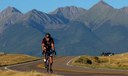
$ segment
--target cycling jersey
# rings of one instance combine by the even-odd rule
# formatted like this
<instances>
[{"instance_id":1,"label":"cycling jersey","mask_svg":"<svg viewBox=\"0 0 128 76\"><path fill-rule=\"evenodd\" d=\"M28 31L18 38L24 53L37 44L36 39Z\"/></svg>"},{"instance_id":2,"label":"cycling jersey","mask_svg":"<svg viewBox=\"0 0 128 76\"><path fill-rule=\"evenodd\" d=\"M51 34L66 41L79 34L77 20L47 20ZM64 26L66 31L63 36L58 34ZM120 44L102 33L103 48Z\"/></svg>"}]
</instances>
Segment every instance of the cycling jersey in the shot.
<instances>
[{"instance_id":1,"label":"cycling jersey","mask_svg":"<svg viewBox=\"0 0 128 76\"><path fill-rule=\"evenodd\" d=\"M47 42L45 37L42 41L42 45L43 43L45 48L46 46L46 51L50 51L52 47L51 44L53 43L54 45L54 41L53 38L49 38L49 42L48 40Z\"/></svg>"}]
</instances>

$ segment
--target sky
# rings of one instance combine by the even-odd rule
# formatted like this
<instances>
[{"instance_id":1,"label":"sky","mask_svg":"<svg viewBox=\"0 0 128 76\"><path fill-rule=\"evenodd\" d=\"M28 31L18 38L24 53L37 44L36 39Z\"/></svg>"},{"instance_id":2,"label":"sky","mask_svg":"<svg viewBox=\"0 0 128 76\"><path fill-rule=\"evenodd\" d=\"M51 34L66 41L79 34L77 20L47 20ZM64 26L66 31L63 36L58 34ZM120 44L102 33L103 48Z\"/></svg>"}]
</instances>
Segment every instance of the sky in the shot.
<instances>
[{"instance_id":1,"label":"sky","mask_svg":"<svg viewBox=\"0 0 128 76\"><path fill-rule=\"evenodd\" d=\"M70 6L74 6L81 7L87 9L89 9L90 8L98 2L101 0L0 0L0 11L1 11L8 7L9 6L14 7L21 11L22 13L26 13L31 10L34 9L36 9L40 11L48 13L49 12L51 12L60 7ZM124 7L128 7L128 0L104 0L104 1L115 8L119 8L117 9Z\"/></svg>"}]
</instances>

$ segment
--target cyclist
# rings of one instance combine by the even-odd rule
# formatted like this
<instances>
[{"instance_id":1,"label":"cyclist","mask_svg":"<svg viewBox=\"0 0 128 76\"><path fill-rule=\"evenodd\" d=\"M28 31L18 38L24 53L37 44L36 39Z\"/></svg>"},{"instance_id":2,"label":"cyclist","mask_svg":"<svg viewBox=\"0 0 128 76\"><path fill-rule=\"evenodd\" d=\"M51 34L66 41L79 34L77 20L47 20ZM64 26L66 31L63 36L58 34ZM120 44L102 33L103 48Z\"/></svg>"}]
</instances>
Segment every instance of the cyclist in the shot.
<instances>
[{"instance_id":1,"label":"cyclist","mask_svg":"<svg viewBox=\"0 0 128 76\"><path fill-rule=\"evenodd\" d=\"M50 64L52 67L53 61L53 54L54 52L56 56L56 54L54 45L54 41L50 34L51 33L46 33L45 36L42 41L42 48L43 52L41 53L45 56L44 57L45 68L47 68L46 62L47 58L46 60L47 56L50 56ZM52 69L51 68L51 70L52 70Z\"/></svg>"}]
</instances>

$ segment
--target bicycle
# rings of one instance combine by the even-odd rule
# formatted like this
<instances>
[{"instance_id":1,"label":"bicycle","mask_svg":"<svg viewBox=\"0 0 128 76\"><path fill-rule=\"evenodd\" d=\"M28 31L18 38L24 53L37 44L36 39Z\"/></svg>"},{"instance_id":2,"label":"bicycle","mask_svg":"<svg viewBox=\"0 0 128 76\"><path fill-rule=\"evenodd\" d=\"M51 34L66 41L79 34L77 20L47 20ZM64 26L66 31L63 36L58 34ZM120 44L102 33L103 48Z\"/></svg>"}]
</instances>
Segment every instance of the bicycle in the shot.
<instances>
[{"instance_id":1,"label":"bicycle","mask_svg":"<svg viewBox=\"0 0 128 76\"><path fill-rule=\"evenodd\" d=\"M53 52L54 51L50 52L52 51L48 51L44 54L47 54L45 55L46 59L46 62L44 63L45 65L46 70L47 68L47 73L53 73L52 66L50 63L50 56L56 55L56 52L55 51Z\"/></svg>"}]
</instances>

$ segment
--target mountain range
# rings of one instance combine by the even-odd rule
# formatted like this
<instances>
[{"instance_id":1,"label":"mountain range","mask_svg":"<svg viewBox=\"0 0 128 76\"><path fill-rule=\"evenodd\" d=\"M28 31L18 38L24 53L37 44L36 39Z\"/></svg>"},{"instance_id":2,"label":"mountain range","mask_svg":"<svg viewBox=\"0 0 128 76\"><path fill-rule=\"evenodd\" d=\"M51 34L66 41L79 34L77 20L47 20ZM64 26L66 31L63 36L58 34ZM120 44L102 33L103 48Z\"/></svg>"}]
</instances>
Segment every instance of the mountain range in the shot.
<instances>
[{"instance_id":1,"label":"mountain range","mask_svg":"<svg viewBox=\"0 0 128 76\"><path fill-rule=\"evenodd\" d=\"M47 13L34 9L26 13L22 13L17 9L13 7L9 7L4 10L0 12L0 51L6 52L9 53L21 53L39 56L40 54L41 56L41 42L46 32L52 33L51 34L55 41L55 45L58 55L85 55L83 54L92 55L98 55L103 52L106 51L117 53L127 52L128 48L128 7L124 7L120 9L115 8L103 1L100 1L88 10L86 9L74 6L61 7L49 13Z\"/></svg>"}]
</instances>

